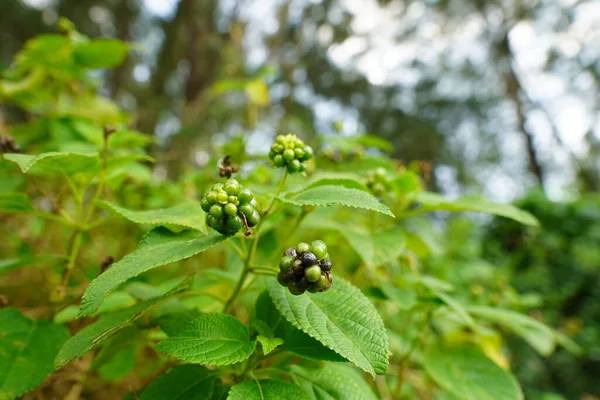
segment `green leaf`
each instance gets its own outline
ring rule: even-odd
[[[134,369],[136,360],[136,353],[139,347],[135,344],[131,344],[121,349],[117,350],[111,358],[98,369],[99,375],[105,380],[117,382],[121,381]]]
[[[405,241],[403,229],[399,227],[395,226],[382,232],[379,232],[372,236],[372,238],[374,249],[374,254],[371,263],[376,266],[381,265],[397,258],[405,251]]]
[[[165,226],[172,225],[194,229],[206,233],[205,214],[197,202],[186,202],[173,207],[168,208],[140,211],[129,210],[101,200],[98,204],[102,207],[108,209],[137,224],[161,225]]]
[[[497,203],[489,200],[482,197],[473,195],[465,196],[455,200],[449,200],[438,194],[429,192],[419,192],[414,199],[423,206],[417,210],[417,213],[436,211],[467,212],[478,212],[502,216],[519,222],[527,225],[538,226],[539,222],[533,215],[510,204]]]
[[[205,236],[193,231],[176,234],[163,228],[157,228],[147,234],[141,242],[137,249],[124,257],[105,272],[92,281],[83,295],[79,317],[91,315],[99,308],[107,294],[124,282],[142,273],[163,265],[188,258],[208,249],[226,240],[227,236],[217,235]]]
[[[7,400],[16,398],[33,389],[44,381],[54,369],[53,361],[60,348],[70,335],[65,327],[43,320],[32,321],[24,316],[17,310],[13,308],[0,309],[0,400]]]
[[[325,368],[319,369],[308,369],[295,365],[291,367],[292,372],[295,379],[299,384],[310,396],[314,400],[376,400],[378,399],[364,379],[362,375],[349,365],[331,364],[327,364]]]
[[[218,372],[214,371],[210,371],[203,367],[198,365],[179,365],[171,369],[151,382],[139,395],[139,400],[208,400],[213,396],[215,382]]]
[[[283,339],[283,344],[280,349],[286,351],[296,354],[301,357],[313,360],[320,360],[340,362],[348,361],[333,350],[326,347],[314,338],[308,335],[295,327],[283,317],[276,307],[267,291],[264,291],[258,298],[256,304],[256,320],[254,325],[261,335]]]
[[[54,261],[64,259],[64,256],[60,255],[53,256],[29,257],[15,259],[8,259],[0,260],[0,274],[6,273],[14,269],[27,265],[31,265],[45,262],[50,261]]]
[[[440,386],[463,400],[522,400],[524,396],[515,378],[508,372],[502,369],[478,350],[472,347],[454,348],[441,348],[437,346],[433,346],[424,354],[423,363],[425,370]]]
[[[326,175],[322,177],[311,182],[305,187],[300,190],[293,192],[295,193],[299,193],[307,190],[313,188],[324,186],[335,186],[344,187],[350,189],[355,189],[364,191],[368,192],[368,189],[361,183],[355,179],[347,177],[341,176],[336,176],[334,175],[330,176]]]
[[[433,290],[433,293],[442,301],[465,323],[470,326],[475,326],[475,322],[465,307],[460,303],[450,296],[443,292],[438,290]]]
[[[558,337],[559,333],[542,323],[526,315],[508,310],[483,306],[473,306],[468,309],[473,315],[504,327],[511,331],[522,338],[538,352],[543,356],[547,356],[551,355],[559,341]]]
[[[26,194],[22,193],[6,192],[8,193],[0,193],[0,213],[19,213],[31,211],[33,210],[30,199]]]
[[[119,66],[124,60],[129,50],[129,46],[124,42],[114,39],[97,39],[87,42],[79,43],[74,49],[73,55],[77,63],[85,67],[93,69],[106,68],[113,68]]]
[[[341,205],[356,208],[360,208],[381,213],[393,217],[395,216],[388,207],[380,202],[374,197],[365,191],[338,186],[332,186],[328,185],[315,187],[299,193],[290,198],[277,197],[278,200],[285,203],[301,206],[307,205],[312,206],[320,206],[325,207],[335,205]]]
[[[269,337],[261,335],[258,335],[256,339],[259,343],[260,342],[263,350],[263,354],[267,354],[271,352],[276,348],[285,342],[284,341],[284,340],[280,338],[274,337]]]
[[[68,174],[73,174],[81,172],[87,172],[96,169],[99,165],[98,153],[73,153],[47,152],[36,156],[32,155],[10,153],[4,155],[4,158],[17,164],[23,173],[28,173],[33,167],[37,167],[37,170],[60,172]]]
[[[162,296],[147,300],[127,309],[112,313],[108,313],[103,315],[95,322],[87,326],[69,339],[61,349],[54,363],[57,368],[64,366],[72,360],[81,356],[130,324],[142,315],[144,312],[175,294],[179,293],[188,289],[192,280],[188,278],[169,292]]]
[[[332,287],[327,292],[309,295],[294,296],[286,289],[273,280],[269,281],[268,290],[277,308],[286,319],[294,326],[320,342],[372,375],[384,373],[387,369],[388,361],[388,338],[383,322],[373,305],[358,289],[342,278],[335,277]]]
[[[254,380],[243,382],[232,387],[228,395],[227,400],[310,400],[308,394],[299,387],[289,383],[281,381],[269,380]]]
[[[247,328],[238,320],[232,316],[220,313],[211,313],[203,315],[192,321],[186,329],[174,336],[169,337],[157,345],[158,350],[185,362],[212,365],[228,365],[243,361],[251,355],[255,347],[255,342],[250,341]]]

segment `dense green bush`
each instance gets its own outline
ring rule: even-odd
[[[3,101],[17,107],[25,122],[11,125],[2,134],[6,144],[0,166],[1,253],[0,282],[4,307],[0,312],[0,399],[13,399],[33,390],[44,398],[237,399],[523,399],[523,394],[503,355],[501,330],[506,329],[522,336],[545,357],[559,344],[577,348],[566,336],[485,296],[472,296],[462,283],[449,278],[463,267],[458,263],[436,261],[428,233],[421,236],[417,216],[436,211],[473,211],[499,215],[534,227],[538,222],[528,212],[473,196],[452,200],[424,190],[420,175],[386,156],[390,144],[372,136],[324,138],[303,148],[295,138],[292,153],[279,152],[268,147],[258,156],[245,153],[246,136],[238,136],[222,147],[215,146],[208,164],[175,180],[162,179],[146,152],[153,138],[127,128],[128,116],[113,102],[96,94],[100,84],[92,70],[117,66],[129,50],[128,44],[112,40],[90,40],[62,21],[63,34],[41,36],[29,41],[2,76],[0,92]],[[294,247],[295,288],[280,285],[276,276],[291,263],[280,259]],[[315,264],[328,279],[323,285],[300,295],[302,280],[316,280]],[[207,225],[206,205],[213,220]],[[19,153],[8,135],[22,148]],[[234,172],[236,181],[225,181]],[[255,211],[261,214],[248,224]]]

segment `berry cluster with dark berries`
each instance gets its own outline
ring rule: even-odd
[[[366,184],[369,189],[375,196],[380,197],[384,196],[389,190],[389,182],[388,182],[385,169],[380,167],[367,173],[367,180]]]
[[[301,295],[307,290],[312,293],[323,292],[329,289],[332,283],[331,272],[332,264],[328,252],[326,244],[320,240],[316,240],[310,244],[304,243],[300,243],[294,248],[288,248],[279,262],[280,272],[277,277],[280,284],[288,288],[293,295]]]
[[[224,184],[220,183],[213,185],[211,189],[201,201],[201,206],[204,211],[208,213],[206,221],[208,226],[214,229],[219,233],[230,236],[238,232],[242,227],[246,227],[246,235],[252,233],[247,227],[252,227],[258,224],[260,220],[260,215],[256,208],[257,202],[251,189],[242,186],[236,179],[230,178]]]
[[[269,154],[269,158],[276,167],[285,167],[289,173],[298,173],[305,172],[307,167],[306,162],[313,157],[313,151],[311,147],[307,145],[294,134],[289,134],[285,135],[278,135],[275,142],[271,147]]]

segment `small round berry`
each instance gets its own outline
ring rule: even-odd
[[[251,201],[247,204],[250,204],[253,208],[257,208],[258,203],[256,199],[256,198],[253,197]]]
[[[326,244],[322,241],[318,240],[311,242],[310,250],[317,258],[318,259],[322,259],[327,253],[327,248]]]
[[[294,257],[294,259],[297,255],[296,249],[292,247],[289,248],[284,251],[284,255]]]
[[[206,221],[207,225],[211,227],[215,224],[216,218],[215,218],[209,214],[208,214],[206,218]]]
[[[211,205],[206,198],[202,198],[200,204],[203,211],[208,212],[210,208]]]
[[[319,290],[326,288],[329,283],[329,279],[327,278],[326,274],[323,273],[316,282],[315,285]]]
[[[290,162],[295,159],[295,154],[294,150],[290,149],[286,149],[283,153],[282,157],[286,162]]]
[[[272,160],[274,159],[274,158],[277,154],[272,150],[270,150],[268,154],[268,158]]]
[[[289,256],[285,256],[283,257],[282,257],[279,263],[280,270],[287,273],[288,270],[293,266],[294,262],[295,261],[293,257]]]
[[[303,288],[299,287],[297,282],[291,282],[288,287],[289,290],[292,295],[302,295],[305,291],[307,289],[301,289]]]
[[[278,154],[279,155],[275,155],[272,160],[273,160],[273,164],[277,167],[282,167],[285,165],[285,161],[283,157],[282,156]]]
[[[217,198],[218,203],[223,204],[223,205],[229,202],[229,197],[226,192],[223,191],[218,193]]]
[[[294,143],[295,144],[295,148],[299,148],[303,149],[305,146],[304,142],[300,139],[297,138]]]
[[[236,204],[234,203],[238,200],[236,196],[233,195],[229,195],[228,200],[229,204],[230,203]]]
[[[284,146],[286,150],[292,150],[295,148],[295,144],[294,141],[288,141]]]
[[[235,216],[228,217],[226,220],[226,226],[229,231],[233,234],[234,234],[240,230],[244,225],[243,220],[237,215],[233,215]]]
[[[326,254],[322,257],[322,260],[330,260],[330,256],[328,253]]]
[[[294,150],[295,158],[300,159],[303,157],[305,152],[304,151],[302,148],[296,147]]]
[[[301,254],[310,250],[310,246],[306,243],[302,242],[296,246],[296,250],[297,254],[301,255]]]
[[[304,154],[301,160],[304,161],[306,161],[312,158],[313,156],[313,149],[309,146],[308,145],[304,147]]]
[[[206,196],[206,199],[210,206],[217,203],[217,197],[218,193],[214,191],[210,191]]]
[[[224,215],[224,211],[222,206],[217,204],[211,206],[209,211],[210,215],[216,219],[219,219],[223,217]]]
[[[276,139],[276,143],[283,144],[285,143],[285,136],[283,135],[277,135]]]
[[[294,159],[292,161],[288,163],[287,168],[289,173],[293,173],[300,172],[301,166],[300,160]]]
[[[283,144],[278,143],[274,143],[271,147],[271,151],[272,150],[277,154],[281,154],[284,150],[285,148]]]
[[[320,278],[322,273],[321,268],[317,265],[313,265],[305,270],[305,278],[310,282],[317,282]],[[307,254],[309,253],[304,253]]]
[[[240,203],[241,204],[246,204],[250,202],[254,198],[253,194],[251,190],[247,188],[242,188],[237,196]]]
[[[234,179],[230,179],[225,183],[224,187],[225,191],[230,195],[237,195],[241,189],[238,181]]]
[[[298,287],[303,290],[307,290],[311,285],[311,282],[310,282],[304,277],[302,278],[296,282]]]
[[[252,215],[255,210],[256,209],[249,204],[243,204],[239,206],[239,211],[240,211],[247,217],[251,215]]]
[[[280,272],[277,276],[277,277],[279,284],[285,287],[287,287],[291,281],[290,277],[289,276],[286,272]]]
[[[212,190],[217,192],[221,191],[222,188],[223,190],[224,185],[221,183],[217,183],[212,186]]]
[[[234,204],[230,202],[231,203],[227,203],[223,208],[225,213],[226,214],[231,217],[236,215],[238,211],[238,207]]]
[[[252,227],[257,225],[260,221],[260,215],[256,209],[255,209],[251,215],[246,215],[247,222],[249,227]]]
[[[300,165],[300,170],[297,172],[305,172],[307,170],[307,166],[306,162],[301,162]]]
[[[327,260],[323,260],[320,264],[321,270],[324,272],[328,272],[331,270],[332,266],[332,265],[331,261]]]
[[[317,264],[318,260],[315,254],[309,251],[305,251],[307,252],[303,252],[300,256],[300,258],[302,262],[305,267],[310,267],[316,264]]]
[[[225,233],[226,231],[225,219],[220,219],[214,218],[211,225],[210,226],[214,229],[218,231],[220,233]]]

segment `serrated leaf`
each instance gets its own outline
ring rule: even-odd
[[[320,360],[340,362],[348,361],[333,350],[326,347],[314,338],[308,335],[288,322],[277,309],[270,296],[266,290],[258,297],[256,304],[256,317],[255,326],[260,333],[265,336],[276,337],[282,338],[284,342],[280,349],[296,354],[301,357],[313,360]],[[265,329],[260,329],[262,325]]]
[[[335,205],[341,205],[349,207],[364,209],[381,213],[393,217],[395,216],[388,207],[380,202],[374,197],[365,191],[337,186],[332,186],[328,185],[315,187],[299,193],[290,198],[276,197],[279,201],[300,206],[308,205],[309,206],[318,206],[325,207]]]
[[[32,321],[24,316],[17,310],[13,308],[0,310],[0,400],[8,400],[16,398],[33,389],[44,381],[54,369],[53,361],[60,348],[70,335],[65,327],[43,320]]]
[[[198,365],[179,365],[171,369],[151,382],[139,395],[139,400],[210,400],[214,391],[214,385],[218,372],[214,371],[210,371],[203,367]]]
[[[308,369],[295,365],[291,367],[294,378],[313,400],[376,400],[378,399],[370,387],[363,378],[355,369],[348,365],[338,364],[327,364],[325,368],[319,369]]]
[[[29,197],[23,193],[8,192],[4,193],[0,193],[0,213],[21,213],[31,211],[33,210]]]
[[[232,387],[228,395],[227,400],[310,400],[310,396],[298,386],[283,381],[267,380],[252,380],[243,382]]]
[[[28,173],[34,167],[48,171],[61,172],[71,174],[82,172],[87,172],[96,169],[99,165],[98,153],[86,153],[48,152],[37,155],[15,154],[16,153],[5,154],[4,158],[17,164],[23,173]]]
[[[238,320],[234,317],[226,314],[217,313],[203,314],[191,322],[187,328],[176,335],[168,338],[157,345],[158,350],[185,362],[212,365],[228,365],[243,361],[251,355],[255,347],[255,342],[249,340],[248,329]]]
[[[469,212],[479,212],[506,217],[527,225],[538,226],[539,222],[533,215],[510,204],[497,203],[479,196],[470,195],[459,198],[455,200],[449,200],[438,194],[430,192],[420,192],[415,196],[414,200],[421,204],[422,208],[418,209],[418,213],[434,211]]]
[[[524,340],[543,356],[547,356],[551,355],[555,348],[558,341],[557,334],[554,330],[542,323],[526,315],[508,310],[482,306],[469,307],[469,311],[475,316],[496,324],[503,326],[522,338]]]
[[[515,378],[508,372],[502,369],[477,349],[472,347],[452,348],[441,348],[437,346],[433,346],[424,354],[423,363],[425,370],[440,386],[463,400],[522,400],[524,396]]]
[[[268,290],[277,308],[281,313],[292,325],[306,333],[372,375],[383,373],[387,370],[388,360],[388,338],[383,322],[373,305],[358,289],[342,278],[335,277],[331,289],[326,292],[309,295],[294,296],[286,289],[273,280],[269,281]]]
[[[173,225],[194,229],[206,233],[205,214],[197,202],[186,202],[173,207],[158,209],[141,211],[129,210],[101,200],[98,204],[102,207],[108,209],[137,224],[145,224],[157,226],[160,225],[164,226]]]
[[[124,60],[129,50],[129,46],[125,42],[114,39],[98,39],[80,43],[73,49],[73,55],[76,62],[85,67],[93,69],[106,68],[113,68],[119,66]]]
[[[162,296],[144,301],[130,308],[116,312],[104,314],[95,322],[87,326],[69,339],[61,349],[55,361],[55,366],[58,368],[64,366],[72,360],[81,356],[130,324],[142,315],[146,311],[175,294],[179,293],[188,289],[192,280],[188,277],[179,285]]]
[[[258,335],[256,339],[259,343],[260,342],[263,350],[263,354],[267,354],[271,352],[276,348],[285,342],[284,341],[284,340],[280,338],[276,337],[269,337],[261,335]]]
[[[176,234],[163,228],[157,228],[147,234],[135,251],[127,255],[98,277],[91,282],[83,296],[80,311],[80,317],[91,315],[98,309],[104,300],[105,296],[125,281],[154,268],[191,257],[224,241],[228,237],[214,234],[207,236],[202,235],[198,232],[193,231]]]

